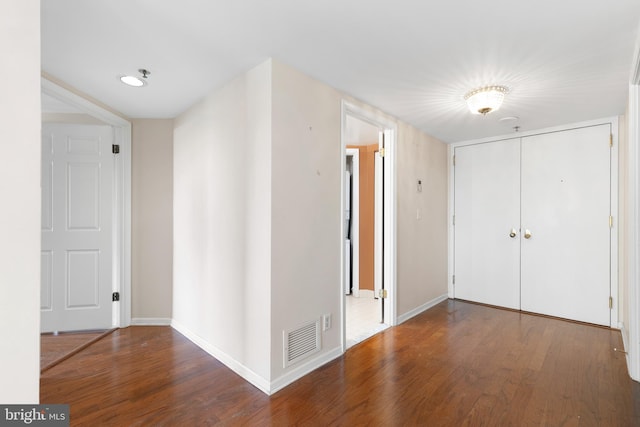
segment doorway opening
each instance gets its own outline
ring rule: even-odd
[[[374,115],[347,103],[343,103],[343,131],[342,135],[343,161],[343,278],[342,282],[343,306],[342,314],[343,324],[343,351],[360,342],[395,324],[395,240],[393,168],[393,153],[395,130],[394,124],[380,119]]]
[[[51,191],[43,191],[43,264],[41,282],[41,304],[43,316],[54,313],[41,327],[41,331],[50,332],[105,329],[130,326],[131,320],[130,276],[131,218],[130,194],[131,188],[131,124],[125,119],[42,77],[41,84],[43,112],[43,130],[54,127],[56,132],[62,128],[66,129],[57,142],[54,137],[44,139],[43,158],[52,171],[48,176]],[[54,300],[71,311],[94,308],[102,313],[97,324],[90,316],[87,322],[68,323],[52,310]],[[75,246],[79,233],[103,229],[108,223],[108,233],[99,235],[108,242],[108,256],[102,256],[100,243],[90,242],[89,248]],[[59,247],[46,243],[45,232],[53,228],[69,234],[70,243]],[[63,217],[56,227],[47,221],[47,206],[58,209]],[[78,156],[72,159],[44,159],[45,155],[52,154],[55,143],[60,146],[57,151],[64,156]],[[58,204],[48,203],[47,197],[55,193],[54,181],[59,183]],[[96,157],[118,153],[113,158],[109,157],[104,166],[101,160],[83,158],[96,152]],[[50,292],[54,288],[51,282],[54,278],[59,282],[56,293],[64,292],[61,298]],[[90,130],[100,133],[96,138],[84,138]],[[109,176],[103,177],[100,169],[109,169]],[[62,266],[53,263],[55,256],[59,256]],[[60,169],[60,176],[54,179],[54,168]],[[83,130],[71,136],[78,128]]]

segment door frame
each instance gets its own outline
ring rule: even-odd
[[[456,147],[492,142],[562,131],[585,127],[607,124],[611,126],[612,140],[610,174],[611,172],[610,214],[613,218],[613,227],[610,234],[610,292],[613,299],[613,306],[610,312],[611,328],[621,329],[622,325],[619,321],[620,287],[618,279],[618,238],[619,228],[618,224],[619,216],[618,206],[619,192],[618,176],[619,172],[618,149],[619,143],[618,132],[619,134],[618,117],[609,117],[600,119],[517,133],[453,143],[448,145],[448,256],[448,298],[454,298],[453,276],[455,272],[454,245],[454,227],[453,223],[454,207],[455,168],[453,166],[453,158]]]
[[[628,338],[625,347],[627,354],[627,364],[631,378],[640,382],[640,262],[638,258],[640,254],[640,197],[638,193],[640,189],[640,50],[640,33],[638,33],[634,54],[629,86],[628,125],[628,150],[626,162],[628,174],[626,182],[627,206],[626,212],[627,218],[627,244],[625,248],[626,252],[626,271],[628,283],[628,297],[629,324],[622,325],[627,329],[622,334],[623,338]]]
[[[120,145],[119,155],[115,156],[114,183],[114,205],[112,277],[112,292],[120,292],[120,302],[112,306],[112,323],[114,327],[128,327],[131,323],[131,124],[128,120],[45,78],[41,76],[41,92],[46,94],[79,110],[111,126],[114,131],[114,143]]]
[[[352,237],[351,241],[352,249],[352,263],[351,267],[352,283],[352,291],[355,297],[359,296],[359,222],[360,222],[359,213],[360,198],[359,193],[359,150],[352,148],[346,148],[346,153],[344,158],[351,156],[352,158],[352,182],[353,184],[351,192],[352,203],[351,212],[351,217]],[[346,289],[344,285],[342,289]],[[358,268],[354,268],[356,265]]]
[[[397,123],[378,112],[361,107],[353,103],[343,99],[341,106],[341,153],[340,160],[341,164],[340,171],[344,169],[343,164],[345,160],[347,136],[346,121],[348,115],[371,124],[383,130],[389,137],[387,142],[385,139],[385,152],[384,163],[385,171],[384,188],[385,194],[384,217],[384,283],[388,293],[388,297],[385,303],[385,323],[391,326],[397,325],[396,264],[397,237],[396,214],[396,153]],[[344,259],[344,243],[345,238],[344,227],[340,226],[341,279],[339,285],[341,305],[341,332],[342,352],[346,352],[346,298],[344,291],[345,264]],[[341,224],[344,224],[344,173],[341,173]]]

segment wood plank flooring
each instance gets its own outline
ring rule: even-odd
[[[352,348],[344,355],[270,397],[265,395],[169,327],[132,327],[116,331],[79,353],[45,372],[41,379],[41,403],[70,403],[72,425],[131,426],[221,425],[280,426],[374,425],[379,426],[640,426],[640,385],[629,379],[623,354],[612,349],[622,347],[620,332],[613,330],[449,300],[399,326],[391,328]]]
[[[66,332],[57,334],[49,333],[45,333],[41,334],[40,345],[40,360],[41,372],[46,370],[89,345],[111,331],[100,330],[98,331],[90,331]]]

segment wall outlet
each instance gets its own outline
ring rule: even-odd
[[[322,325],[323,331],[325,331],[331,328],[331,314],[324,314],[322,318]]]

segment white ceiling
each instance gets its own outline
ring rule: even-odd
[[[625,112],[629,77],[640,16],[640,0],[591,1],[577,0],[543,0],[518,2],[511,0],[396,0],[392,1],[352,0],[90,0],[41,1],[42,27],[42,70],[132,118],[167,118],[177,116],[213,89],[221,86],[235,76],[272,57],[399,118],[444,141],[451,142],[509,133],[514,125],[529,130],[621,114]],[[511,89],[501,110],[485,117],[469,114],[462,97],[469,89],[490,84],[506,85]],[[119,82],[118,75],[136,73],[140,67],[152,71],[146,88],[129,88]],[[519,116],[518,122],[499,122],[504,116]]]

